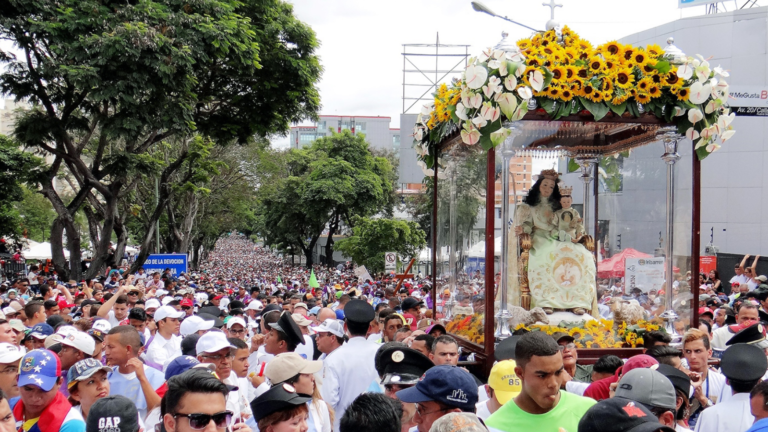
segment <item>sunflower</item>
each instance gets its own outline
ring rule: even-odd
[[[552,77],[553,82],[558,83],[562,80],[563,81],[565,81],[566,75],[567,72],[565,67],[563,66],[554,66],[551,71],[553,75],[553,79]]]
[[[606,72],[610,73],[620,67],[620,62],[618,57],[608,55],[604,55],[605,63],[606,67],[605,68]]]
[[[653,58],[657,58],[663,54],[664,52],[662,48],[658,45],[654,44],[650,45],[648,45],[645,50],[649,55],[649,56]]]
[[[599,47],[599,50],[602,52],[612,56],[621,56],[624,49],[622,45],[616,41],[611,41]]]
[[[632,63],[642,69],[649,61],[649,57],[646,52],[641,49],[636,49],[632,54],[631,59]]]
[[[542,37],[540,33],[536,33],[531,39],[531,42],[533,47],[537,47],[541,46],[541,43]]]
[[[577,77],[583,79],[587,79],[589,76],[589,70],[587,69],[583,69],[583,68],[577,70]]]
[[[625,63],[630,63],[633,61],[633,56],[635,52],[635,48],[631,46],[627,46],[624,51],[622,57]]]
[[[608,92],[612,93],[614,90],[614,85],[613,81],[609,78],[603,78],[602,81],[602,89],[604,92]]]
[[[567,82],[571,82],[576,79],[578,78],[578,73],[579,69],[573,66],[565,66],[565,79]]]
[[[530,38],[526,38],[517,41],[517,45],[520,50],[523,51],[527,50],[533,46],[532,42]]]
[[[610,101],[612,98],[613,97],[612,92],[605,91],[601,91],[602,100],[606,101]]]
[[[594,87],[593,87],[591,83],[586,83],[582,89],[583,96],[595,102],[602,102],[602,94]]]
[[[629,97],[629,95],[625,93],[624,94],[615,96],[610,102],[614,105],[620,105],[626,101]]]
[[[662,83],[667,86],[678,87],[683,85],[683,81],[678,77],[676,69],[666,74],[662,77]]]
[[[556,41],[558,37],[557,33],[553,30],[550,30],[546,32],[545,31],[543,39],[551,41],[553,42]]]
[[[548,89],[543,92],[544,93],[552,99],[558,99],[561,93],[560,88],[556,86],[549,86]]]
[[[677,99],[681,101],[686,101],[688,100],[690,96],[690,92],[689,88],[679,88],[676,93]]]
[[[653,98],[657,98],[661,96],[661,89],[659,85],[654,83],[650,86],[648,90],[648,94]]]
[[[574,93],[571,91],[569,87],[563,87],[561,90],[560,95],[560,99],[565,102],[571,101],[574,97]]]
[[[575,80],[577,81],[573,81],[570,85],[570,88],[574,95],[582,95],[583,84],[581,81]]]
[[[628,67],[617,72],[615,79],[615,83],[617,87],[624,89],[630,88],[634,83],[634,75]]]
[[[651,85],[654,84],[652,79],[648,77],[642,79],[638,82],[636,88],[637,86],[638,91],[647,93],[648,90]]]
[[[527,63],[529,67],[536,67],[541,66],[541,61],[537,58],[534,56],[532,56],[527,59]]]
[[[635,99],[638,103],[645,104],[651,101],[651,97],[648,93],[642,92],[638,92],[636,96],[635,95]]]
[[[585,40],[581,39],[579,39],[576,43],[576,47],[579,51],[584,52],[591,52],[593,49],[591,43]]]
[[[605,70],[606,64],[602,58],[598,56],[593,56],[595,57],[590,58],[587,65],[588,68],[591,73],[595,74],[603,72]]]
[[[564,49],[564,59],[568,61],[569,62],[574,61],[578,58],[579,54],[579,53],[576,48],[572,47],[568,47]]]
[[[648,59],[646,63],[641,67],[641,69],[645,75],[658,75],[658,70],[654,68],[657,62],[655,59]]]

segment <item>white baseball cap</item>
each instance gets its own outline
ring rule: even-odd
[[[184,319],[180,326],[180,335],[185,336],[199,332],[197,331],[206,330],[210,330],[214,326],[215,322],[213,321],[207,321],[198,316],[193,315]]]
[[[174,299],[175,298],[166,296],[167,297],[163,297],[163,298],[161,301],[162,305],[165,306],[167,305],[174,300]]]
[[[239,317],[234,317],[227,322],[227,329],[231,329],[235,324],[239,324],[244,327],[242,328],[247,328],[245,320]]]
[[[169,292],[163,289],[160,289],[156,291],[156,295],[159,297],[160,296],[167,295]]]
[[[344,329],[343,325],[341,321],[336,319],[326,319],[322,324],[314,329],[315,333],[325,332],[329,332],[338,337],[344,337]]]
[[[252,300],[248,305],[246,309],[259,311],[263,309],[264,307],[262,302],[258,300]]]
[[[95,350],[95,340],[89,335],[80,331],[76,331],[68,334],[59,342],[63,345],[70,346],[81,351],[87,355],[92,356]]]
[[[161,307],[161,305],[160,301],[154,298],[150,298],[152,299],[147,300],[145,304],[145,310],[153,308],[157,309],[157,308]]]
[[[223,332],[216,331],[214,332],[209,332],[200,337],[196,345],[196,353],[199,355],[203,353],[213,353],[221,350],[225,348],[237,348],[230,344]]]
[[[68,325],[64,325],[66,326],[62,326],[57,329],[56,333],[65,337],[72,333],[75,333],[79,331],[76,327]]]
[[[16,346],[9,343],[0,343],[0,363],[7,364],[16,363],[23,357],[24,353]]]
[[[306,317],[301,314],[297,313],[295,313],[291,315],[291,317],[298,326],[302,327],[306,327],[310,326],[312,322],[306,318]]]
[[[2,313],[6,316],[10,315],[14,315],[18,313],[16,310],[9,306],[6,307],[2,309]]]
[[[108,320],[104,319],[100,319],[93,322],[92,328],[99,330],[106,334],[107,333],[112,329],[112,325],[111,324]]]
[[[185,311],[178,311],[170,306],[162,306],[155,311],[154,318],[156,322],[166,318],[180,318],[185,315]]]

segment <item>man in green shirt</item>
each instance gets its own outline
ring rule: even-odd
[[[522,336],[516,345],[515,354],[517,365],[515,372],[522,382],[522,390],[519,395],[504,405],[487,419],[486,423],[489,428],[504,432],[527,430],[545,432],[576,432],[581,418],[588,409],[597,402],[592,399],[582,397],[559,390],[564,370],[563,359],[558,345],[552,337],[542,332],[531,332]]]

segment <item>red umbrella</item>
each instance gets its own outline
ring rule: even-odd
[[[652,255],[641,252],[631,248],[626,248],[617,254],[598,263],[597,270],[597,274],[599,278],[619,278],[624,276],[625,270],[625,258],[651,258]]]

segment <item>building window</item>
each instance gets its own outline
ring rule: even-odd
[[[364,133],[366,130],[366,122],[357,122],[356,120],[355,125],[355,130],[357,134],[359,132]]]
[[[393,136],[392,134],[392,139],[393,147],[398,148],[400,147],[400,135],[398,134],[394,134]]]

